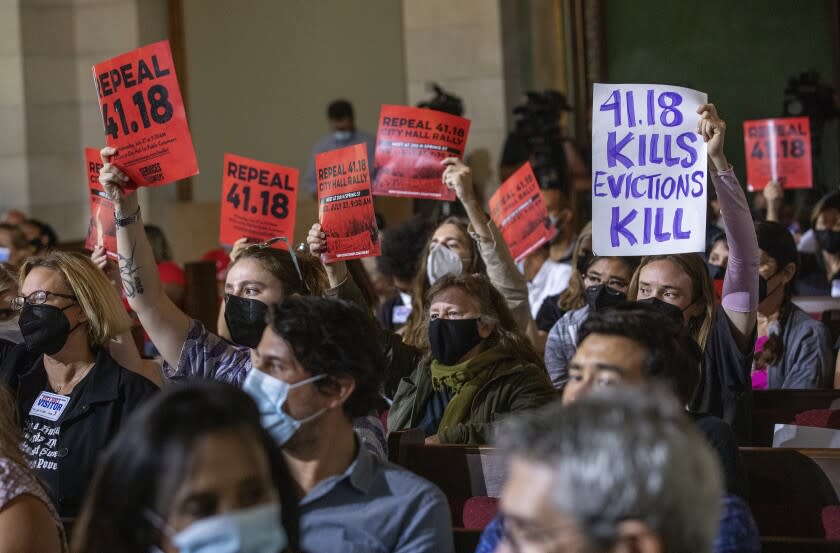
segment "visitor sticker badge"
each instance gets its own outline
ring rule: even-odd
[[[31,416],[35,416],[46,419],[53,422],[58,420],[67,406],[71,398],[67,396],[42,391],[36,399],[31,408],[29,414]]]

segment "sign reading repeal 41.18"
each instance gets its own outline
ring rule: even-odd
[[[162,41],[129,52],[93,66],[93,75],[108,146],[116,148],[117,153],[113,160],[129,177],[135,186],[157,186],[198,174],[198,166],[168,41]]]
[[[707,166],[707,146],[696,130],[700,116],[696,109],[708,101],[705,93],[670,85],[606,84],[595,83],[594,87],[592,151],[593,249],[597,255],[644,255],[703,251],[705,246]]]

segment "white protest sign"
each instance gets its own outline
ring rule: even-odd
[[[631,256],[704,251],[705,245],[707,166],[707,146],[696,131],[700,116],[696,112],[700,105],[707,103],[707,94],[690,89],[668,85],[614,84],[595,83],[593,99],[592,174],[593,251],[598,255]]]

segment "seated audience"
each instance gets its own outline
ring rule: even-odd
[[[6,223],[0,223],[0,263],[7,263],[16,269],[20,267],[27,258],[35,252],[35,248],[29,243],[20,227]]]
[[[58,246],[58,238],[53,228],[49,225],[41,221],[33,219],[28,219],[19,225],[22,231],[34,250],[34,254],[45,254]]]
[[[571,260],[572,270],[567,287],[561,293],[547,296],[540,306],[535,318],[538,334],[543,344],[547,338],[549,332],[554,325],[566,312],[581,308],[585,305],[583,275],[592,255],[591,246],[591,222],[585,225],[578,235]]]
[[[704,380],[695,407],[700,411],[717,416],[730,424],[740,444],[748,444],[751,427],[751,383],[750,379],[758,298],[758,273],[759,255],[755,232],[746,198],[722,149],[726,126],[711,103],[697,109],[701,115],[698,130],[706,143],[710,162],[709,170],[717,195],[728,239],[729,256],[723,284],[721,304],[718,308],[711,278],[703,258],[695,254],[675,254],[646,256],[633,276],[628,295],[631,300],[650,303],[677,321],[683,322],[704,352]]]
[[[437,281],[428,292],[427,335],[431,350],[430,355],[421,352],[393,354],[392,358],[409,358],[411,365],[410,370],[398,369],[396,373],[407,374],[400,382],[388,416],[388,430],[393,431],[419,427],[425,432],[427,443],[488,444],[496,423],[507,414],[535,408],[551,401],[555,396],[542,363],[529,342],[519,330],[501,294],[484,275],[446,275]],[[408,347],[397,342],[395,349],[404,350]]]
[[[811,218],[811,225],[816,243],[816,252],[812,254],[801,252],[801,262],[795,288],[796,294],[806,296],[825,296],[840,297],[840,191],[833,191],[821,198],[813,208]]]
[[[13,344],[17,344],[22,343],[23,339],[18,322],[18,313],[12,307],[12,303],[15,297],[18,296],[18,280],[17,273],[7,264],[0,263],[0,340],[4,340]]]
[[[300,495],[301,549],[309,553],[330,551],[416,553],[449,553],[453,551],[452,527],[447,501],[441,492],[427,481],[374,455],[360,443],[353,431],[353,421],[370,412],[379,401],[380,384],[385,362],[372,316],[342,301],[310,297],[294,297],[270,309],[267,328],[254,354],[254,369],[248,372],[242,388],[254,398],[262,416],[262,424],[281,447]]]
[[[65,549],[64,531],[59,516],[40,482],[29,467],[20,448],[21,440],[16,417],[14,399],[7,389],[0,383],[0,552],[62,553]]]
[[[585,306],[565,313],[552,328],[548,336],[545,351],[545,364],[554,387],[560,389],[564,387],[568,379],[568,366],[577,346],[578,340],[577,336],[580,325],[586,320],[589,314],[627,301],[628,286],[639,261],[637,257],[610,257],[594,256],[587,259],[584,266],[583,277]]]
[[[27,353],[34,362],[19,378],[17,389],[18,414],[24,430],[23,448],[29,462],[43,483],[62,517],[75,517],[94,470],[98,454],[113,437],[131,412],[158,390],[153,383],[118,364],[111,356],[108,349],[109,342],[128,329],[130,322],[104,274],[83,254],[54,251],[43,258],[30,258],[21,269],[20,295],[13,300],[13,308],[20,312],[19,323]],[[14,355],[5,355],[3,365],[20,359]]]
[[[753,377],[754,388],[763,380],[766,388],[775,389],[780,388],[799,389],[833,387],[832,353],[828,328],[792,303],[793,289],[798,266],[798,254],[795,242],[789,231],[779,223],[761,222],[755,226],[761,255],[759,272],[760,276],[758,315],[758,343],[763,344],[760,350],[756,348]]]
[[[392,279],[397,292],[394,297],[386,301],[380,306],[377,317],[380,326],[386,330],[397,331],[405,326],[412,309],[412,282],[419,269],[420,259],[424,252],[425,246],[429,241],[432,230],[428,221],[421,217],[417,216],[392,229],[386,230],[383,234],[381,245],[382,253],[377,259],[379,269],[382,274]]]
[[[725,274],[729,256],[729,249],[727,239],[725,233],[720,233],[712,239],[711,249],[709,249],[707,263],[710,277],[714,280],[722,280]]]
[[[721,486],[719,470],[712,452],[682,412],[681,406],[664,394],[652,389],[624,389],[595,395],[566,406],[552,405],[509,421],[499,435],[499,445],[510,458],[510,468],[499,506],[504,517],[503,542],[498,551],[548,552],[561,551],[664,553],[710,553],[718,523]]]
[[[79,553],[108,553],[120,551],[235,551],[245,553],[298,551],[299,531],[296,489],[288,468],[273,439],[261,425],[259,412],[250,397],[232,386],[210,381],[198,381],[188,384],[175,384],[148,402],[135,413],[103,454],[74,531],[73,551]]]

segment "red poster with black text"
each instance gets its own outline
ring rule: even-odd
[[[89,194],[90,210],[89,227],[85,244],[85,248],[92,251],[98,244],[104,246],[109,257],[117,259],[117,252],[115,215],[115,208],[113,202],[107,194],[99,181],[99,172],[102,166],[99,150],[86,147],[85,152],[87,183],[87,189]]]
[[[316,155],[315,160],[318,189],[319,213],[319,220],[322,230],[326,235],[326,253],[321,255],[322,263],[328,263],[380,255],[381,250],[378,229],[376,223],[372,199],[366,148],[364,144],[358,144]]]
[[[430,109],[390,105],[382,105],[380,113],[375,158],[373,193],[377,195],[409,197],[453,201],[456,197],[455,192],[442,183],[444,168],[440,162],[447,157],[463,157],[470,126],[468,119]]]
[[[499,229],[512,255],[517,263],[529,255],[542,245],[549,241],[552,235],[550,222],[547,210],[529,161],[521,167],[502,184],[489,200],[489,206],[492,220]]]
[[[224,156],[222,184],[222,203],[220,221],[220,244],[231,245],[240,238],[246,237],[254,241],[264,241],[276,237],[287,237],[293,243],[299,173],[298,169],[251,159],[228,153]],[[276,247],[281,247],[282,243],[278,242]]]
[[[118,149],[112,161],[129,176],[134,186],[159,186],[198,174],[198,166],[168,41],[162,41],[129,52],[93,66],[92,71],[108,146]]]
[[[770,180],[778,180],[785,189],[811,188],[813,184],[812,173],[811,140],[810,126],[808,117],[795,117],[744,121],[744,134],[748,189],[752,191],[762,190]]]

